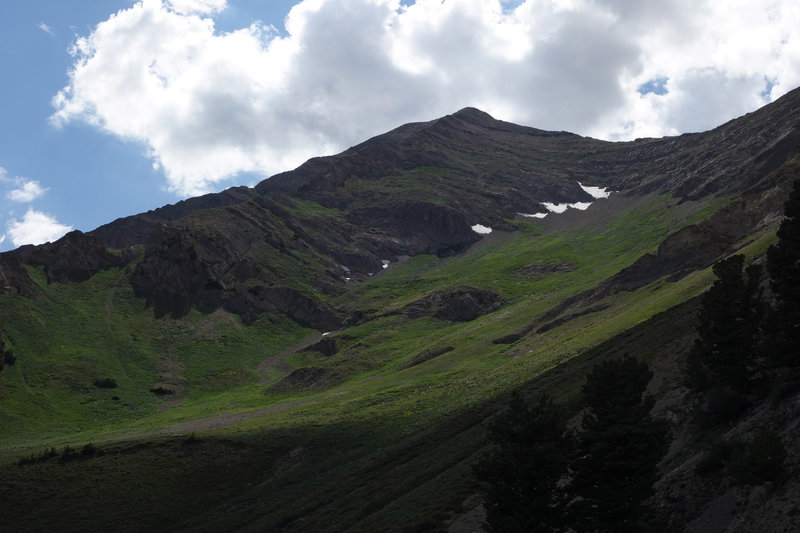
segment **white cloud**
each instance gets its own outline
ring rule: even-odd
[[[206,14],[217,13],[223,11],[227,6],[227,0],[168,0],[167,5],[174,11],[181,14],[197,13]]]
[[[21,178],[16,178],[14,181],[17,187],[17,188],[7,192],[7,198],[15,202],[24,203],[28,203],[43,195],[48,189],[40,185],[38,181]]]
[[[40,22],[40,23],[37,27],[42,31],[52,36],[56,35],[55,34],[54,30],[44,22]]]
[[[60,224],[56,219],[44,213],[29,208],[21,221],[15,219],[9,222],[7,235],[11,238],[12,243],[16,247],[28,244],[40,244],[57,240],[72,229],[72,227]]]
[[[406,7],[397,0],[306,0],[295,5],[287,18],[285,35],[259,23],[230,33],[217,32],[209,16],[226,8],[225,0],[144,0],[100,23],[91,34],[76,41],[69,85],[54,98],[54,124],[83,121],[114,135],[146,144],[154,164],[164,169],[170,189],[184,196],[217,188],[220,182],[240,172],[272,173],[294,167],[310,156],[337,151],[404,122],[434,118],[469,105],[484,109],[499,118],[546,129],[567,130],[609,139],[625,139],[707,129],[751,110],[800,85],[800,7],[795,0],[658,0],[646,3],[615,0],[420,0]],[[659,90],[642,94],[640,88],[650,86]]]

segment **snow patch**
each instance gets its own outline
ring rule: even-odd
[[[549,211],[555,213],[563,213],[566,211],[570,204],[566,203],[561,204],[557,204],[546,202],[542,202],[541,205],[545,207]]]
[[[607,190],[607,188],[592,186],[585,186],[578,181],[578,185],[587,193],[590,194],[593,198],[598,199],[602,199],[609,198],[611,192]]]
[[[475,232],[479,234],[483,234],[484,235],[489,234],[492,232],[492,228],[484,226],[480,224],[476,224],[471,227],[471,229]]]
[[[541,219],[546,217],[548,213],[524,213],[518,212],[517,215],[527,218],[536,218]]]
[[[391,261],[383,259],[385,260],[382,260],[382,268],[385,269],[389,267],[390,262]]]
[[[548,211],[559,214],[563,213],[569,208],[581,210],[586,210],[593,202],[584,202],[566,203],[558,204],[543,202],[542,204]]]

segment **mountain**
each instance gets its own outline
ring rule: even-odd
[[[250,188],[238,187],[114,221],[88,233],[72,232],[58,241],[0,254],[0,341],[12,357],[0,373],[0,449],[6,482],[0,492],[10,508],[0,516],[0,526],[17,527],[27,508],[73,484],[77,490],[37,518],[40,527],[98,526],[113,518],[121,529],[159,529],[356,530],[457,527],[462,501],[470,511],[479,508],[469,467],[486,443],[481,424],[510,391],[549,392],[579,412],[577,394],[590,364],[630,352],[655,367],[656,412],[671,416],[675,435],[688,427],[692,399],[682,386],[682,367],[694,334],[697,297],[712,283],[712,263],[736,252],[758,262],[772,243],[793,181],[800,178],[800,89],[763,108],[707,132],[615,143],[514,125],[470,107],[430,122],[407,124],[333,156],[316,158]],[[696,522],[716,503],[713,489],[677,475],[698,443],[684,439],[665,461],[659,508],[675,530]],[[719,523],[765,524],[773,515],[755,516],[797,490],[790,483]],[[24,466],[5,464],[31,454],[36,457]],[[41,451],[68,444],[75,453]],[[669,479],[695,487],[681,491]],[[680,495],[701,493],[691,504]]]

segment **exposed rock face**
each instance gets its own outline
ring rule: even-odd
[[[139,296],[145,297],[159,315],[170,314],[178,316],[186,313],[192,307],[208,312],[220,307],[240,315],[247,324],[255,320],[263,313],[284,313],[301,324],[325,330],[335,329],[340,322],[334,312],[325,304],[293,287],[272,283],[274,265],[257,263],[254,258],[260,250],[271,246],[254,226],[241,223],[234,232],[209,232],[192,225],[160,225],[148,243],[145,257],[136,267],[130,281]]]
[[[609,280],[608,285],[611,290],[634,290],[666,275],[672,280],[676,280],[695,270],[705,268],[731,251],[738,242],[754,232],[767,219],[773,218],[780,212],[783,202],[788,195],[788,188],[792,179],[800,178],[800,169],[794,165],[789,165],[746,192],[740,197],[700,223],[687,226],[668,236],[660,245],[654,254],[646,254],[629,267],[621,271]]]
[[[536,263],[522,268],[515,271],[517,275],[529,278],[537,278],[553,274],[562,273],[572,272],[576,267],[573,263],[560,263],[540,264]]]
[[[112,267],[124,265],[132,259],[131,252],[112,253],[108,250],[99,238],[76,230],[69,233],[57,241],[34,247],[30,246],[22,247],[16,251],[24,263],[32,265],[43,265],[49,283],[56,282],[64,283],[85,281],[98,272]]]
[[[354,211],[348,217],[349,221],[358,226],[371,225],[394,237],[384,245],[396,254],[416,255],[422,253],[433,253],[441,255],[456,251],[480,239],[479,235],[472,231],[466,217],[461,213],[445,206],[424,202],[405,201],[400,204],[370,207]]]
[[[100,271],[127,264],[133,257],[131,251],[110,252],[98,238],[76,230],[69,233],[57,241],[37,246],[24,246],[12,251],[0,255],[0,293],[18,292],[25,297],[32,298],[40,292],[28,275],[25,265],[43,266],[49,283],[58,282],[63,283],[84,281]]]
[[[200,210],[223,207],[239,204],[252,197],[252,190],[246,187],[232,187],[224,191],[188,199],[140,214],[121,218],[101,226],[90,232],[101,240],[108,248],[123,248],[137,244],[143,244],[156,228],[161,223],[177,220]]]
[[[223,297],[223,307],[228,310],[241,316],[246,323],[254,321],[261,313],[284,313],[300,324],[309,326],[324,331],[328,331],[338,328],[341,324],[341,320],[329,306],[290,287],[265,287],[261,286],[248,288],[239,287],[234,292]]]
[[[471,321],[483,315],[497,310],[504,305],[503,299],[494,292],[468,287],[459,287],[433,293],[424,298],[410,304],[405,309],[405,314],[411,318],[418,318],[424,316],[431,316],[443,320],[462,322]]]
[[[450,352],[455,349],[451,346],[445,346],[443,347],[426,350],[416,355],[406,366],[408,368],[422,364],[439,356]]]
[[[337,353],[339,349],[338,343],[336,338],[328,336],[322,339],[308,348],[311,350],[318,351],[327,357],[331,357]]]
[[[18,254],[9,252],[10,253],[0,254],[0,294],[9,294],[18,293],[24,297],[29,298],[35,298],[40,292],[33,281],[29,276],[25,265],[20,258]]]
[[[295,370],[285,377],[271,386],[272,389],[283,392],[291,392],[326,386],[327,387],[335,385],[342,381],[343,377],[324,368],[314,367],[304,367]]]
[[[7,365],[13,365],[16,361],[16,357],[13,350],[10,345],[7,341],[4,331],[0,328],[0,371],[2,371],[3,367]]]

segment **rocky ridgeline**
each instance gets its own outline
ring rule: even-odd
[[[49,282],[67,283],[85,280],[100,270],[127,265],[137,257],[134,247],[144,246],[144,257],[132,267],[129,280],[138,295],[148,300],[157,314],[181,315],[193,307],[206,311],[222,307],[241,315],[248,323],[264,313],[282,313],[301,323],[328,331],[345,319],[323,301],[340,293],[345,285],[381,271],[383,265],[405,255],[457,253],[483,237],[471,229],[476,223],[499,230],[514,230],[508,222],[517,213],[539,213],[543,202],[562,203],[593,201],[577,182],[605,188],[633,201],[650,193],[667,193],[681,201],[722,193],[736,199],[713,217],[675,232],[657,249],[595,290],[598,295],[635,288],[663,276],[678,277],[712,262],[761,225],[779,215],[788,182],[798,173],[800,148],[800,91],[794,91],[771,105],[706,133],[612,144],[563,132],[548,132],[499,121],[471,107],[434,121],[404,125],[336,155],[311,159],[298,168],[263,181],[253,189],[238,187],[114,221],[88,234],[73,232],[56,242],[34,247],[28,246],[0,255],[0,291],[34,297],[38,290],[27,274],[27,266],[42,266]]]

